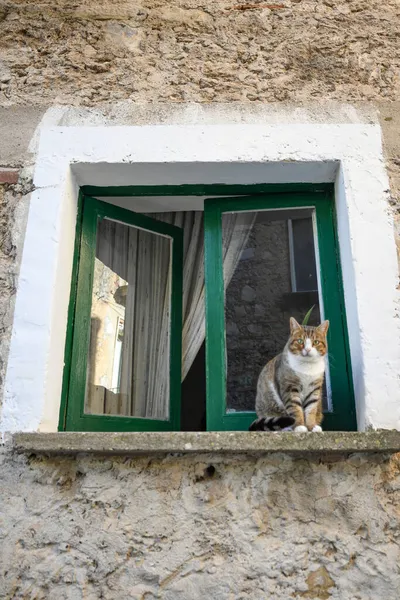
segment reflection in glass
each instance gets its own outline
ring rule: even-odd
[[[171,290],[171,239],[161,235],[107,219],[98,222],[91,313],[91,324],[85,407],[85,413],[154,418],[164,420],[169,419],[169,370]]]
[[[227,363],[227,412],[254,410],[258,376],[267,362],[282,351],[289,335],[289,319],[291,315],[301,323],[308,310],[315,305],[308,325],[320,324],[319,298],[316,269],[312,213],[310,209],[291,209],[244,213],[247,220],[236,224],[233,233],[230,224],[235,213],[227,213],[222,215],[222,228],[224,249],[233,234],[240,243],[241,253],[233,274],[228,272],[224,261],[224,278],[228,283],[225,300],[226,349]],[[326,408],[327,402],[325,393],[324,403]]]

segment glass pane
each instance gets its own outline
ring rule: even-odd
[[[254,410],[258,376],[265,364],[283,350],[289,335],[289,320],[291,316],[301,323],[308,310],[315,304],[308,325],[320,324],[319,298],[316,269],[312,213],[311,209],[266,211],[229,213],[223,214],[222,219],[225,295],[226,354],[227,358],[227,412]],[[326,391],[323,405],[328,406]]]
[[[305,291],[313,291],[318,289],[315,259],[315,255],[312,217],[306,218],[288,219],[289,233],[289,245],[291,256],[290,255],[292,270],[292,291],[300,292]]]
[[[91,324],[85,407],[85,413],[152,418],[162,420],[169,420],[170,324],[171,298],[171,239],[149,231],[110,220],[104,219],[98,223],[96,252],[91,312]]]

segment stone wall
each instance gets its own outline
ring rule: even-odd
[[[17,183],[18,177],[18,171],[10,170],[4,170],[0,169],[0,398],[2,398],[2,392],[7,361],[9,341],[12,327],[13,312],[16,292],[18,281],[19,267],[22,253],[23,241],[27,216],[27,211],[31,184],[25,182]],[[6,181],[2,183],[2,179]]]
[[[0,597],[5,599],[32,598],[39,600],[153,599],[178,600],[213,598],[220,600],[302,599],[347,600],[398,600],[400,587],[399,562],[399,511],[400,467],[399,456],[355,454],[349,457],[294,458],[287,454],[270,454],[259,458],[243,455],[168,456],[164,458],[45,458],[13,455],[4,450],[0,454],[1,473],[0,486]]]
[[[1,51],[0,102],[32,105],[57,103],[96,106],[100,102],[130,99],[136,102],[214,102],[253,101],[270,102],[287,100],[302,103],[313,98],[336,99],[343,101],[397,99],[400,90],[398,34],[399,6],[397,0],[292,0],[240,2],[233,0],[173,0],[167,3],[163,0],[99,0],[89,0],[78,4],[68,1],[0,0],[0,45]]]

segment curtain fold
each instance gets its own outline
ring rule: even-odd
[[[184,236],[183,298],[182,366],[182,381],[184,380],[205,338],[205,287],[204,264],[204,211],[186,211],[171,213],[159,213],[147,215],[183,228]],[[255,219],[256,212],[224,213],[222,223],[224,287],[228,286],[245,247]]]
[[[118,395],[119,403],[119,414],[131,416],[153,418],[165,420],[169,415],[169,367],[171,275],[171,240],[161,235],[105,219],[99,225],[97,239],[97,258],[126,282],[124,295],[119,293],[120,287],[113,297],[125,306],[124,327],[122,346]]]
[[[170,336],[171,262],[170,244],[167,238],[106,219],[99,224],[97,258],[127,282],[125,301],[125,321],[120,370],[120,382],[121,414],[148,418],[167,419],[169,414],[169,358]],[[184,211],[147,214],[152,218],[167,222],[183,229],[183,248],[184,254],[183,277],[182,371],[182,380],[184,380],[205,338],[204,227],[204,213],[200,211]],[[255,217],[255,213],[238,212],[223,215],[223,250],[224,286],[226,290],[246,245]]]

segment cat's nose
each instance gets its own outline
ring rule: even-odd
[[[310,340],[308,339],[307,339],[304,346],[304,349],[307,355],[308,354],[311,352],[312,348],[312,344]]]

